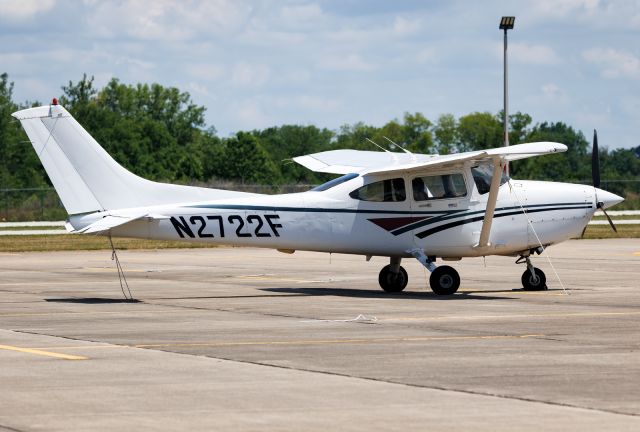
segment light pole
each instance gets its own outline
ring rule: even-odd
[[[500,22],[499,29],[504,31],[504,105],[503,109],[504,119],[504,146],[509,147],[509,137],[508,133],[509,129],[508,104],[508,78],[507,55],[507,31],[514,28],[515,17],[511,16],[503,16]],[[509,174],[509,166],[507,162],[505,166],[505,171],[508,176]]]

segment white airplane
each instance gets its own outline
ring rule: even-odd
[[[546,290],[546,274],[533,266],[530,257],[550,245],[580,235],[598,207],[603,210],[624,200],[620,197],[598,188],[596,146],[594,166],[594,186],[551,182],[512,180],[503,174],[504,165],[513,160],[566,151],[567,147],[560,143],[541,142],[440,156],[382,151],[335,150],[297,157],[292,160],[313,171],[343,175],[307,192],[276,195],[256,194],[152,182],[137,176],[119,165],[54,98],[51,105],[26,109],[13,114],[22,124],[69,216],[67,230],[76,233],[272,248],[289,254],[297,250],[352,254],[389,257],[390,263],[379,272],[379,283],[384,291],[401,292],[408,283],[407,271],[400,265],[403,258],[415,258],[431,272],[430,285],[435,294],[452,295],[459,288],[460,278],[456,269],[446,265],[436,266],[436,258],[448,261],[491,255],[513,256],[528,266],[520,279],[525,290]]]

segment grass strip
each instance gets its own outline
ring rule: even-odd
[[[108,237],[89,235],[21,235],[19,236],[0,236],[0,252],[57,251],[90,250],[95,250],[110,249]],[[206,248],[217,247],[214,245],[203,243],[195,243],[174,241],[152,240],[121,238],[113,238],[115,248],[120,250],[141,249],[193,248]]]
[[[588,225],[583,238],[588,239],[620,238],[640,238],[640,225],[617,225],[616,227],[618,231],[617,233],[613,231],[609,225]]]
[[[0,252],[60,251],[87,250],[99,250],[110,249],[108,238],[103,236],[83,235],[22,235],[18,236],[0,236]],[[120,250],[145,249],[190,248],[212,248],[217,246],[205,243],[197,243],[174,241],[152,240],[121,238],[113,238],[114,246]],[[640,225],[617,225],[618,233],[614,232],[608,225],[589,225],[583,239],[626,238],[640,238]]]

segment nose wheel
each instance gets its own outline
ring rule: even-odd
[[[524,291],[538,291],[547,290],[548,288],[546,284],[546,275],[540,268],[534,267],[531,261],[529,256],[521,257],[515,263],[521,263],[523,259],[526,261],[527,269],[523,273],[521,277],[521,281]]]
[[[548,289],[546,283],[546,278],[545,273],[540,269],[532,266],[532,270],[528,269],[524,271],[521,278],[522,286],[525,291],[539,291]]]
[[[457,271],[453,267],[447,266],[439,266],[430,274],[430,286],[433,292],[438,295],[452,295],[457,291],[460,285],[460,277]]]

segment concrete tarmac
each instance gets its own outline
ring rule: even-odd
[[[137,430],[318,430],[370,431],[375,430],[640,430],[640,242],[636,239],[570,241],[548,249],[553,264],[567,291],[566,295],[544,255],[534,260],[546,273],[550,291],[526,293],[519,288],[523,267],[510,258],[465,259],[453,264],[462,276],[461,290],[455,296],[435,297],[427,287],[427,274],[415,259],[402,261],[411,279],[404,293],[389,295],[378,289],[377,276],[387,259],[297,252],[291,256],[268,250],[226,248],[119,252],[136,303],[122,301],[116,270],[109,251],[0,254],[0,431]]]

